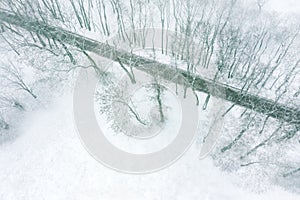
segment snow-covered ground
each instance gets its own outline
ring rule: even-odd
[[[199,153],[198,147],[195,143],[180,160],[170,167],[156,173],[145,175],[131,175],[116,172],[103,166],[91,157],[81,144],[80,140],[75,130],[73,119],[72,94],[66,94],[54,100],[51,105],[26,114],[25,120],[21,123],[19,128],[20,136],[13,141],[5,143],[0,146],[0,200],[7,200],[61,199],[114,200],[138,200],[142,199],[181,200],[227,200],[253,199],[260,200],[277,199],[296,200],[300,199],[300,195],[290,193],[278,187],[272,186],[265,193],[255,194],[240,187],[234,176],[223,173],[213,165],[212,160],[208,157],[203,160],[198,159]]]
[[[266,9],[270,10],[271,11],[275,11],[279,13],[292,13],[290,12],[299,13],[300,11],[300,5],[298,0],[266,0]]]
[[[95,199],[108,200],[138,200],[143,199],[156,200],[209,200],[213,199],[220,200],[260,199],[265,200],[273,199],[300,200],[300,194],[294,194],[278,186],[266,185],[257,193],[250,190],[261,186],[252,187],[246,184],[255,184],[255,181],[248,181],[252,176],[257,177],[256,173],[265,173],[261,171],[257,171],[244,168],[243,173],[251,174],[243,180],[237,174],[223,172],[215,166],[211,158],[199,159],[200,148],[195,142],[180,160],[171,166],[161,171],[145,175],[132,175],[116,172],[103,166],[90,155],[83,146],[76,131],[75,124],[73,120],[72,93],[68,92],[63,95],[58,95],[52,100],[48,100],[52,104],[45,103],[46,93],[52,93],[51,89],[47,90],[43,87],[36,86],[35,91],[45,96],[38,96],[38,102],[27,102],[37,106],[22,113],[22,117],[18,114],[18,125],[14,124],[9,132],[13,132],[16,137],[10,140],[0,144],[0,200],[69,199],[91,200]],[[293,12],[300,13],[300,5],[297,0],[267,0],[265,9],[278,12],[278,15]],[[83,32],[88,36],[102,41],[101,35],[89,32]],[[48,59],[41,64],[43,68],[47,65]],[[291,151],[296,155],[290,156],[297,158],[296,151]],[[7,52],[3,52],[4,57],[8,57]],[[160,59],[167,61],[164,56]],[[39,87],[41,91],[36,91]],[[11,115],[15,120],[15,115]],[[257,0],[248,0],[254,2]]]

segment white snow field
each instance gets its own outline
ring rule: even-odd
[[[72,95],[66,94],[54,100],[51,105],[27,114],[24,121],[20,125],[20,136],[12,142],[7,142],[0,146],[0,200],[7,200],[63,200],[67,199],[90,200],[187,200],[238,200],[242,199],[269,200],[283,199],[288,200],[300,200],[300,195],[290,193],[278,187],[270,186],[266,192],[257,194],[240,187],[234,176],[223,173],[213,165],[212,160],[208,157],[203,160],[198,159],[199,149],[195,143],[180,160],[170,167],[156,173],[144,175],[132,175],[116,172],[101,165],[84,149],[76,132],[73,120]]]
[[[73,113],[73,94],[67,89],[63,95],[56,94],[52,100],[47,98],[47,93],[52,93],[51,89],[37,86],[35,92],[43,94],[35,100],[23,104],[35,107],[27,109],[22,114],[10,115],[15,120],[9,133],[13,133],[11,139],[0,144],[0,200],[242,200],[300,200],[300,193],[293,193],[279,186],[271,185],[267,182],[263,182],[263,188],[259,189],[262,184],[257,181],[257,174],[263,174],[266,172],[249,168],[243,168],[242,172],[231,173],[223,171],[214,165],[213,160],[210,156],[200,160],[200,148],[195,141],[191,147],[179,160],[169,167],[155,173],[139,175],[134,175],[117,172],[104,166],[93,158],[85,149],[76,130]],[[300,14],[300,5],[299,0],[267,0],[264,9],[278,13],[278,16],[294,13]],[[79,29],[79,33],[101,41],[100,35]],[[293,154],[290,158],[298,158],[299,147],[290,150]],[[137,146],[130,146],[132,151],[143,150]],[[115,144],[129,145],[125,139]],[[9,57],[5,49],[2,57]],[[257,0],[247,0],[254,5]],[[206,126],[207,122],[203,120],[199,122]],[[48,63],[46,56],[44,61],[43,65]],[[248,177],[241,178],[246,172]],[[63,0],[59,2],[68,2]]]

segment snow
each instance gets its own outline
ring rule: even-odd
[[[300,11],[300,4],[298,0],[267,0],[266,3],[266,8],[271,11],[275,11],[279,13],[299,13]]]
[[[156,173],[144,175],[132,175],[119,173],[105,167],[92,158],[83,147],[76,133],[73,120],[72,99],[72,94],[66,94],[55,99],[51,105],[32,112],[28,112],[18,131],[20,136],[13,141],[5,143],[0,146],[0,200],[53,199],[70,199],[133,200],[147,199],[180,200],[189,200],[250,199],[264,200],[273,199],[281,199],[294,200],[299,199],[300,195],[292,194],[278,187],[272,186],[265,193],[255,194],[240,187],[236,178],[231,174],[227,174],[214,167],[212,160],[208,157],[202,160],[198,159],[199,149],[195,143],[184,156],[172,166]]]
[[[249,190],[260,186],[257,182],[257,174],[264,174],[257,168],[244,168],[238,172],[230,173],[222,172],[219,168],[215,167],[212,158],[199,159],[200,148],[196,143],[173,165],[161,171],[145,175],[132,175],[119,173],[105,167],[92,158],[82,145],[76,130],[73,119],[72,94],[68,93],[62,96],[57,95],[50,105],[40,107],[40,103],[36,103],[35,111],[27,110],[24,116],[24,120],[15,120],[20,124],[11,131],[17,137],[0,145],[0,200],[55,199],[68,199],[135,200],[145,199],[180,200],[202,200],[227,199],[231,200],[250,199],[266,200],[271,199],[282,199],[293,200],[300,199],[300,195],[289,192],[278,186],[270,185],[266,182],[259,194]],[[276,12],[280,15],[292,12],[299,13],[300,5],[297,0],[267,0],[264,9]],[[102,42],[104,37],[97,33],[77,29],[78,33],[95,39]],[[298,158],[300,147],[295,145],[295,149],[289,149],[290,158]],[[167,64],[172,60],[157,53],[156,59]],[[131,142],[128,150],[142,151],[141,147]],[[125,139],[114,144],[127,146],[129,142]],[[32,76],[31,72],[25,72],[25,79],[29,81]],[[52,93],[50,89],[46,91],[43,86],[39,92]],[[210,71],[201,71],[201,74],[215,74]],[[208,127],[209,123],[202,119],[202,123]],[[137,51],[141,55],[148,57],[146,53]],[[118,27],[111,27],[112,33]],[[183,67],[184,63],[178,63],[179,67]],[[4,56],[8,56],[5,48]],[[42,63],[48,66],[48,61]],[[37,100],[49,104],[44,100]],[[32,50],[27,52],[32,55]],[[74,25],[77,19],[74,17]],[[18,118],[22,118],[18,112]],[[243,174],[249,174],[246,178]],[[266,96],[270,95],[264,92]]]
[[[182,114],[181,107],[180,103],[175,94],[170,91],[167,88],[163,96],[163,100],[164,104],[167,108],[164,113],[166,118],[167,123],[163,125],[154,125],[154,128],[148,126],[143,129],[138,129],[139,135],[127,135],[128,133],[137,132],[129,129],[126,133],[116,133],[110,126],[112,125],[107,120],[107,116],[104,114],[99,114],[99,110],[97,110],[97,106],[95,106],[95,112],[98,124],[103,130],[105,136],[111,143],[124,151],[137,154],[142,154],[151,153],[157,151],[166,147],[170,142],[174,140],[180,127]],[[149,113],[154,110],[157,111],[156,105],[158,103],[148,99],[147,97],[147,92],[150,93],[144,88],[150,85],[145,84],[140,87],[136,91],[132,91],[132,101],[134,104],[138,114],[144,118],[145,120],[146,116],[150,118]],[[135,125],[138,127],[141,125],[134,119],[132,119],[128,122]],[[127,107],[122,106],[122,110],[125,108],[125,112],[127,112]],[[141,135],[140,131],[143,131],[143,134]],[[151,119],[147,120],[151,122]],[[157,123],[156,121],[153,123]]]

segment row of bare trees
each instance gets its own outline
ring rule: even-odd
[[[224,1],[192,0],[131,0],[127,1],[117,0],[71,0],[67,1],[53,0],[42,0],[38,1],[28,0],[2,0],[0,4],[1,8],[8,10],[17,16],[36,20],[70,30],[81,32],[97,32],[97,38],[105,39],[116,33],[120,39],[128,43],[132,53],[136,47],[146,48],[147,28],[161,27],[161,48],[159,52],[153,48],[153,54],[161,53],[169,56],[181,65],[175,67],[184,68],[190,75],[200,75],[212,80],[217,83],[222,83],[239,89],[241,95],[239,101],[248,101],[242,94],[252,94],[273,100],[275,109],[277,104],[282,103],[295,108],[299,108],[299,80],[300,58],[297,52],[299,45],[299,24],[284,24],[263,10],[265,1],[257,1],[258,8],[245,8],[238,0]],[[299,139],[299,122],[288,123],[262,115],[248,109],[242,109],[240,114],[240,126],[232,130],[230,139],[226,138],[215,155],[225,154],[229,157],[238,158],[238,166],[250,166],[268,161],[257,161],[259,152],[277,145],[290,145]],[[90,54],[74,42],[74,45],[67,44],[62,40],[36,32],[25,31],[5,22],[1,22],[2,32],[1,37],[17,55],[21,54],[19,48],[28,47],[46,52],[55,58],[60,58],[63,63],[73,63],[67,67],[60,66],[50,69],[56,72],[69,72],[80,67],[92,67],[99,70],[97,63]],[[35,98],[36,96],[32,89],[18,74],[12,65],[4,70],[10,75],[5,78]],[[162,109],[161,88],[156,85],[157,101],[160,108],[160,115],[162,122],[165,118]],[[222,117],[232,117],[231,111],[241,109],[232,103]],[[119,64],[130,76],[132,69],[120,60]],[[144,122],[129,104],[125,104],[134,114],[138,121]],[[170,39],[167,30],[175,30],[175,38]],[[88,64],[84,65],[80,64],[81,55],[86,59]],[[208,94],[203,109],[207,107],[211,94]],[[220,155],[216,160],[223,162]],[[237,156],[235,152],[239,152]]]

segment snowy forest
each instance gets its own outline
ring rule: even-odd
[[[0,177],[0,199],[64,199],[71,196],[75,199],[275,199],[300,199],[300,13],[279,14],[268,9],[273,0],[0,0],[0,168],[4,173]],[[96,73],[98,81],[94,97],[94,107],[98,122],[110,130],[111,138],[119,137],[121,132],[130,137],[148,137],[139,133],[166,131],[166,135],[174,131],[170,127],[180,123],[180,109],[174,99],[191,97],[200,116],[199,122],[190,115],[188,122],[197,121],[198,128],[190,155],[179,160],[178,169],[176,164],[159,172],[141,177],[105,171],[106,175],[101,175],[102,166],[95,164],[80,143],[73,124],[72,93],[79,75],[90,69]],[[152,83],[144,85],[138,80],[139,72],[147,75]],[[134,95],[129,93],[133,85],[142,85]],[[89,186],[81,185],[67,186],[76,179]],[[231,177],[224,183],[219,180],[215,182],[218,176]],[[155,186],[136,186],[140,184],[160,184],[160,189]],[[48,110],[50,115],[32,117]],[[170,92],[165,83],[174,86],[174,91]],[[187,181],[188,189],[181,185],[179,181]],[[272,197],[271,186],[279,190]],[[98,178],[107,180],[111,181],[97,183]],[[41,124],[36,130],[29,127]],[[71,109],[67,115],[61,110]],[[191,179],[205,179],[200,183]],[[121,190],[119,195],[114,194],[114,190]],[[41,128],[44,120],[47,128]],[[59,187],[71,188],[65,191]],[[55,180],[65,181],[58,184]],[[99,191],[103,184],[106,188]],[[161,184],[158,177],[163,179]]]

